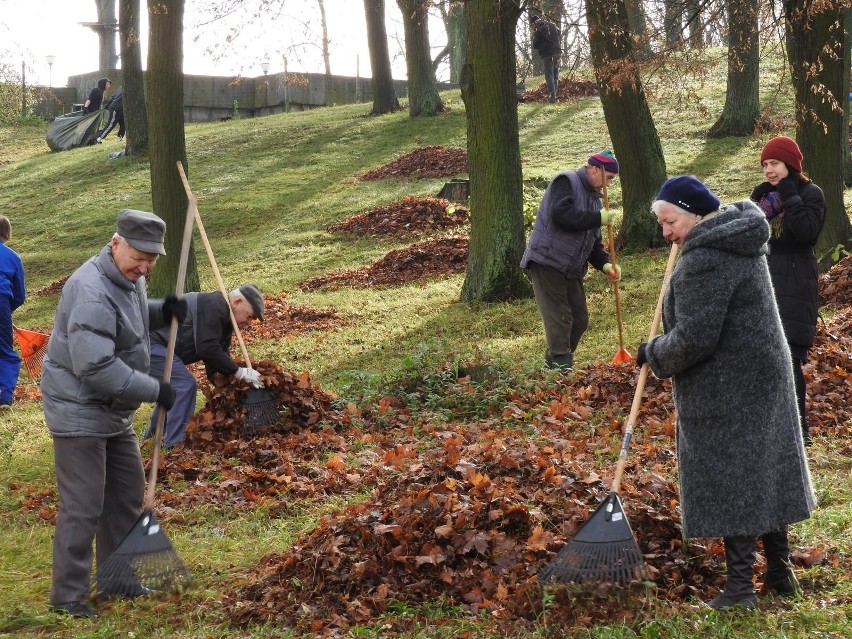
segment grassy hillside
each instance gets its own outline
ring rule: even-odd
[[[545,394],[561,392],[558,380],[538,372],[545,344],[534,300],[471,307],[458,302],[463,274],[395,287],[305,291],[298,287],[305,278],[365,265],[410,241],[350,237],[325,231],[328,225],[408,195],[435,196],[446,179],[358,181],[359,175],[421,146],[466,147],[464,108],[457,91],[442,96],[450,111],[437,117],[412,120],[403,112],[376,118],[366,117],[367,105],[340,106],[259,118],[186,125],[190,182],[227,286],[255,281],[267,295],[285,295],[289,304],[334,312],[341,320],[335,330],[313,330],[251,341],[253,359],[270,359],[295,372],[308,371],[315,382],[349,402],[366,405],[412,377],[433,383],[435,371],[478,363],[489,363],[506,386],[527,378]],[[0,557],[0,637],[277,637],[290,636],[273,625],[237,631],[227,625],[221,613],[222,599],[268,550],[286,548],[317,524],[320,515],[365,498],[369,486],[329,497],[292,498],[283,509],[233,512],[199,503],[168,522],[169,535],[198,577],[197,587],[180,600],[115,603],[95,622],[66,621],[47,613],[52,526],[22,506],[22,494],[51,504],[52,450],[38,401],[20,403],[0,426],[1,533],[5,540]],[[0,129],[0,211],[13,221],[12,247],[24,258],[30,299],[15,315],[16,325],[50,328],[58,295],[31,295],[68,275],[109,240],[119,208],[151,209],[148,164],[132,159],[107,159],[107,154],[122,148],[113,136],[103,145],[51,154],[44,142],[45,125]],[[819,592],[819,579],[834,584],[849,564],[845,561],[809,574],[806,599],[752,614],[710,615],[688,604],[675,608],[647,593],[621,618],[585,628],[548,625],[546,615],[516,632],[521,636],[632,637],[852,637],[848,622],[852,593],[847,585]],[[707,140],[702,135],[721,108],[725,93],[709,83],[687,103],[661,85],[655,87],[652,105],[670,174],[693,173],[704,179],[723,200],[743,199],[762,178],[757,156],[770,134],[741,139]],[[531,103],[518,107],[524,179],[549,179],[555,172],[584,164],[588,155],[610,145],[599,100],[563,104]],[[820,437],[810,455],[824,510],[819,518],[796,528],[800,543],[830,547],[844,557],[852,550],[848,536],[852,521],[849,458],[832,451],[832,441]],[[646,338],[668,250],[623,256],[621,294],[628,351]],[[394,616],[408,619],[406,637],[509,636],[508,630],[436,602],[435,608],[397,609]],[[592,325],[577,354],[579,368],[613,357],[618,345],[611,288],[594,272],[587,280]],[[459,423],[427,398],[411,414],[411,424]],[[216,287],[200,242],[195,243],[203,289]],[[354,628],[347,636],[384,636],[380,622]],[[791,105],[780,100],[770,115],[783,131]],[[485,388],[467,404],[477,416],[493,398]],[[142,408],[136,421],[141,433],[151,407]],[[621,198],[617,181],[609,195],[614,207]],[[317,458],[317,474],[327,465],[330,452]],[[601,451],[600,468],[608,469],[613,457]],[[766,99],[778,97],[767,81]]]

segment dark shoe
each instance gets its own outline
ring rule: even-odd
[[[50,610],[58,614],[69,615],[76,618],[89,618],[96,617],[97,613],[92,608],[85,604],[78,602],[68,602],[66,603],[58,604],[50,607]]]
[[[791,563],[788,561],[784,563],[783,570],[775,568],[771,571],[767,573],[761,590],[761,594],[770,594],[778,596],[795,596],[802,593],[802,588],[796,576]]]
[[[709,601],[704,603],[709,607],[715,609],[721,609],[739,606],[748,609],[754,609],[757,604],[757,596],[753,593],[729,594],[728,591],[723,591],[720,595]]]
[[[757,598],[755,594],[752,581],[755,549],[755,539],[751,537],[725,537],[724,541],[727,569],[727,580],[726,589],[716,597],[705,604],[715,609],[739,606],[751,609],[757,606]]]
[[[563,373],[568,373],[573,371],[573,353],[570,353],[562,355],[551,356],[549,350],[545,355],[545,363],[548,368],[554,370],[558,370]]]

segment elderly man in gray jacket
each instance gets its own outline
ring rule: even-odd
[[[117,231],[100,253],[87,261],[69,278],[62,291],[44,364],[41,382],[45,420],[53,438],[59,505],[53,548],[53,575],[50,602],[53,611],[79,617],[92,617],[96,613],[87,604],[93,555],[92,544],[97,535],[97,565],[101,565],[131,528],[141,512],[145,481],[138,439],[132,427],[134,413],[142,402],[156,402],[167,410],[175,401],[172,387],[149,375],[149,329],[169,323],[174,316],[181,320],[186,314],[186,303],[173,297],[157,301],[147,299],[145,279],[160,255],[164,254],[165,222],[151,213],[124,209],[117,216]]]

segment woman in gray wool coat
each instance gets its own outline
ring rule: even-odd
[[[683,528],[687,537],[724,537],[727,570],[727,589],[707,604],[715,609],[739,605],[752,608],[758,603],[753,586],[754,554],[758,537],[762,540],[768,566],[761,592],[785,595],[801,592],[790,562],[787,525],[809,518],[815,503],[798,416],[789,348],[784,336],[765,258],[769,227],[764,214],[749,200],[721,207],[718,198],[694,176],[677,176],[664,183],[652,207],[667,239],[682,247],[664,299],[663,314],[665,333],[640,346],[636,364],[647,362],[657,378],[672,377],[677,419],[677,452]]]

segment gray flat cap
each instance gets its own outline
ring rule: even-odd
[[[134,248],[145,253],[165,255],[164,241],[166,230],[166,224],[162,219],[152,213],[129,209],[124,209],[119,212],[117,220],[117,233],[121,236]]]
[[[262,294],[259,288],[252,284],[245,284],[238,289],[250,304],[253,310],[255,317],[262,321],[264,320],[264,303]]]

